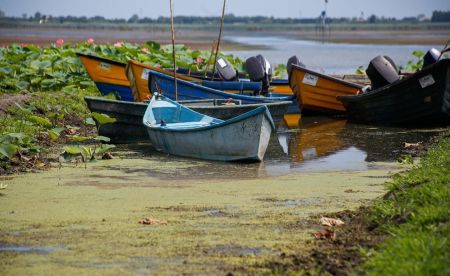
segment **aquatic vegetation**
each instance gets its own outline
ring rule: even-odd
[[[104,158],[106,153],[108,153],[111,149],[115,148],[115,145],[107,144],[103,144],[109,142],[110,142],[110,138],[103,136],[98,135],[89,137],[90,136],[86,136],[74,135],[70,136],[71,140],[77,142],[90,142],[90,145],[72,146],[64,146],[64,154],[70,159],[77,156],[81,156],[84,162],[88,161],[92,161],[96,159],[96,155],[98,157]],[[87,118],[83,121],[86,125],[97,126],[97,130],[103,125],[116,122],[116,118],[112,118],[105,114],[101,114],[96,112],[92,112],[93,118]]]
[[[145,43],[141,45],[124,42],[117,42],[113,45],[109,44],[96,45],[92,40],[74,45],[64,44],[63,40],[58,39],[55,44],[48,47],[41,47],[33,45],[27,45],[23,46],[15,44],[0,49],[0,93],[16,93],[23,90],[36,91],[59,91],[76,92],[81,89],[96,91],[94,83],[90,79],[76,54],[77,52],[95,55],[114,60],[125,62],[131,59],[154,66],[172,68],[172,45],[164,45],[151,41]],[[205,70],[208,63],[212,63],[210,51],[193,50],[183,45],[175,45],[177,66],[192,70],[201,71]],[[221,53],[218,55],[227,58],[237,70],[243,71],[243,64],[242,60],[232,55]]]
[[[423,66],[423,58],[425,54],[424,52],[417,50],[416,50],[412,52],[412,55],[417,59],[408,61],[406,65],[403,69],[410,71],[416,71],[420,70]]]

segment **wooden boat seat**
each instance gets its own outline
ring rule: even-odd
[[[164,125],[166,126],[162,126],[159,124],[158,124],[154,126],[158,127],[173,129],[183,129],[194,128],[198,128],[210,125],[211,123],[199,121],[200,122],[188,122],[172,123],[168,123]]]

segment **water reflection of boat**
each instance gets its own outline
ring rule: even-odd
[[[279,141],[285,152],[294,160],[301,161],[315,158],[333,153],[338,150],[344,148],[346,145],[345,141],[338,136],[339,133],[344,130],[346,124],[346,120],[337,120],[315,117],[310,117],[308,118],[303,118],[300,130],[296,132],[279,133],[278,136]]]

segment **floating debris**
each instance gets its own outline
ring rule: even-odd
[[[165,220],[160,220],[152,218],[147,218],[149,217],[145,218],[144,219],[139,221],[140,224],[149,225],[165,225],[169,223]]]
[[[331,218],[325,217],[321,217],[319,221],[323,226],[328,226],[330,227],[343,225],[345,223],[342,220],[338,219]]]

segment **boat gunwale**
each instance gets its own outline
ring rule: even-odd
[[[332,81],[337,82],[341,84],[347,85],[355,88],[359,88],[360,89],[364,87],[364,85],[359,84],[351,82],[341,79],[315,71],[301,66],[300,65],[292,64],[293,68],[292,67],[291,76],[293,73],[295,68],[301,71],[305,71],[307,73],[317,75],[322,78]],[[301,82],[300,82],[301,84],[303,83]]]
[[[447,66],[447,71],[450,70],[450,59],[443,59],[432,65],[424,68],[418,71],[413,74],[409,75],[402,79],[400,79],[388,85],[381,87],[377,89],[356,95],[347,95],[337,96],[337,99],[341,101],[345,105],[346,102],[355,102],[364,101],[373,97],[377,97],[387,93],[391,93],[391,90],[396,86],[401,85],[412,80],[413,79],[417,79],[421,77],[426,75],[431,74],[435,71],[437,67],[443,66]]]
[[[146,114],[152,109],[149,104],[143,118],[143,124],[150,129],[153,130],[165,132],[186,132],[184,133],[195,131],[205,131],[214,129],[226,126],[232,124],[236,123],[241,122],[255,116],[262,114],[268,119],[272,128],[272,131],[276,130],[276,127],[274,123],[269,110],[267,106],[263,105],[255,108],[254,109],[234,117],[227,120],[221,120],[222,122],[215,124],[211,124],[204,126],[192,128],[179,129],[167,127],[162,127],[159,125],[153,125],[145,121]],[[164,101],[170,102],[180,107],[182,105],[165,97],[164,96]],[[187,107],[186,108],[191,112],[207,116],[202,114]]]
[[[101,57],[99,56],[87,54],[76,52],[76,55],[80,57],[83,57],[92,59],[103,62],[106,62],[123,67],[125,68],[127,64],[122,62],[106,58]]]
[[[205,90],[210,93],[225,97],[232,98],[247,100],[252,101],[261,101],[261,103],[266,103],[280,101],[290,101],[294,99],[295,95],[289,96],[264,97],[262,96],[250,96],[239,94],[234,94],[211,88],[192,82],[176,78],[178,83],[179,81],[183,85],[196,89]],[[173,81],[173,77],[169,75],[153,70],[149,70],[149,75],[152,74],[158,78],[162,78],[168,81]]]

